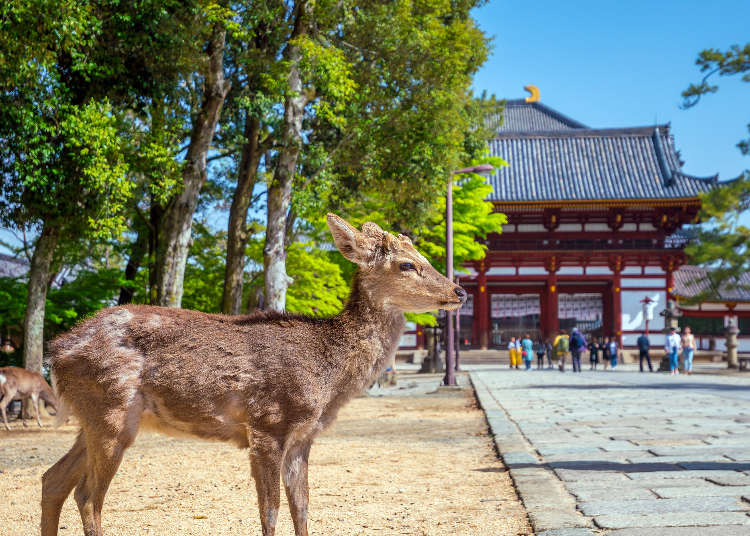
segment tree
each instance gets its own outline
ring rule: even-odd
[[[108,236],[122,228],[124,221],[122,211],[132,187],[125,178],[126,166],[122,158],[115,120],[109,105],[91,102],[80,106],[66,101],[65,89],[56,85],[56,80],[49,85],[44,80],[40,86],[22,84],[23,90],[7,89],[0,98],[0,137],[3,141],[1,152],[3,182],[0,188],[0,213],[6,225],[39,230],[30,267],[24,326],[24,364],[27,368],[40,371],[42,366],[43,325],[46,297],[55,249],[61,240],[72,240],[86,234],[100,238]]]
[[[225,22],[219,17],[214,17],[205,49],[205,58],[201,64],[202,68],[198,74],[203,78],[201,102],[192,124],[190,139],[182,169],[182,180],[179,193],[170,200],[165,212],[160,232],[161,246],[157,251],[157,299],[160,306],[181,307],[185,269],[189,248],[193,217],[200,192],[207,178],[207,159],[223,104],[230,87],[224,76],[224,52],[226,36]]]
[[[709,267],[706,274],[709,284],[704,286],[704,290],[693,298],[697,302],[720,298],[720,291],[733,290],[741,287],[746,290],[750,290],[741,280],[742,276],[750,272],[750,228],[741,223],[740,216],[750,208],[750,173],[746,172],[742,177],[716,187],[712,191],[701,195],[702,206],[700,216],[703,223],[695,228],[695,237],[686,248],[686,252],[692,262]]]
[[[717,299],[720,290],[730,290],[741,285],[740,278],[750,271],[750,229],[741,223],[741,215],[750,208],[750,172],[745,171],[738,178],[719,185],[711,191],[701,195],[702,206],[700,216],[703,224],[695,228],[696,237],[685,249],[691,261],[709,267],[707,276],[710,282],[695,300]],[[743,82],[750,82],[750,42],[743,47],[736,45],[723,52],[716,49],[707,49],[700,52],[696,62],[704,76],[699,83],[690,85],[683,93],[683,108],[689,108],[696,105],[704,95],[715,93],[719,90],[718,85],[710,83],[712,77],[742,75]],[[750,138],[739,142],[738,147],[744,156],[750,154]]]
[[[79,2],[40,0],[33,3],[14,1],[5,6],[0,26],[0,160],[3,181],[0,188],[3,224],[38,231],[31,263],[24,345],[26,367],[41,368],[44,305],[53,259],[59,244],[73,245],[87,237],[99,240],[118,235],[125,225],[125,208],[134,190],[129,174],[129,139],[141,110],[149,106],[182,64],[172,54],[183,49],[174,45],[193,36],[183,23],[195,19],[196,9],[191,2],[156,0],[125,5],[94,1]]]

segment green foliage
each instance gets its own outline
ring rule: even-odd
[[[226,232],[217,233],[210,230],[205,223],[195,222],[193,226],[193,240],[185,270],[185,278],[183,300],[182,304],[184,308],[217,313],[221,311],[222,288],[225,270]]]
[[[722,76],[730,76],[745,73],[742,77],[743,81],[750,82],[750,42],[743,47],[734,45],[724,52],[717,49],[706,49],[700,52],[696,62],[704,76],[700,83],[692,84],[682,92],[684,107],[692,107],[700,100],[701,96],[719,91],[718,85],[710,84],[709,80],[715,75]]]
[[[485,116],[490,110],[499,111],[499,103],[493,99],[475,99],[470,92],[472,76],[488,56],[489,42],[470,17],[469,10],[481,2],[447,2],[440,0],[427,0],[418,2],[396,2],[344,3],[331,29],[321,31],[317,39],[334,46],[346,57],[354,90],[337,110],[337,123],[322,115],[311,117],[309,143],[303,156],[303,177],[311,192],[297,205],[304,217],[315,219],[323,207],[358,221],[376,210],[395,229],[406,231],[420,226],[430,219],[435,208],[434,200],[442,194],[447,177],[459,164],[479,157],[485,150],[488,131],[484,127]]]
[[[750,272],[750,229],[740,223],[740,216],[750,208],[750,172],[746,171],[734,181],[721,184],[708,193],[701,195],[702,209],[700,216],[703,223],[695,228],[696,238],[685,248],[691,262],[707,266],[709,282],[705,290],[693,300],[697,302],[718,298],[719,289],[731,290],[740,286],[739,278]],[[727,76],[741,75],[741,81],[750,82],[750,42],[743,47],[735,45],[726,51],[707,49],[700,52],[696,62],[704,76],[700,83],[691,85],[682,93],[684,109],[697,104],[702,96],[718,91],[718,85],[708,83],[714,75]],[[743,154],[750,155],[750,139],[739,141],[738,146]]]
[[[286,265],[287,273],[292,280],[287,291],[286,311],[317,316],[330,316],[340,312],[350,291],[350,284],[344,277],[343,263],[352,264],[337,253],[320,247],[313,241],[303,243],[295,242],[288,247]],[[262,254],[263,240],[253,240],[248,247],[248,257],[261,267],[263,259]],[[248,293],[264,286],[263,273],[259,270],[250,283]]]
[[[731,290],[740,287],[740,277],[750,272],[750,228],[741,224],[740,217],[750,206],[750,173],[746,172],[743,177],[720,186],[701,196],[702,205],[701,216],[703,224],[695,228],[696,238],[685,248],[691,262],[707,266],[709,283],[705,291],[693,300],[699,302],[718,298],[718,289]]]
[[[206,39],[217,22],[227,28],[226,76],[233,84],[209,158],[232,158],[233,165],[210,169],[199,210],[211,211],[226,204],[228,176],[235,176],[244,144],[246,118],[259,117],[265,175],[272,174],[277,155],[284,100],[288,95],[288,60],[284,53],[293,32],[297,2],[223,2],[212,0],[145,0],[137,3],[59,0],[9,1],[0,8],[0,216],[3,224],[30,230],[46,221],[61,231],[52,271],[69,270],[78,275],[70,283],[49,292],[46,322],[49,335],[110,302],[123,281],[113,275],[123,266],[135,228],[144,230],[158,251],[158,210],[168,207],[181,187],[182,161],[194,114],[203,97]],[[304,116],[304,141],[292,201],[295,223],[287,257],[287,271],[294,281],[288,291],[287,310],[318,315],[335,314],[346,299],[354,266],[332,250],[323,215],[332,209],[358,224],[373,220],[388,229],[409,234],[437,266],[444,266],[444,190],[451,170],[482,156],[488,135],[485,120],[502,109],[496,99],[471,95],[472,77],[489,54],[489,40],[477,27],[469,13],[483,0],[414,0],[395,2],[320,0],[310,4],[310,31],[292,42],[301,48],[303,89],[311,99]],[[220,310],[226,234],[197,221],[186,271],[183,306],[206,311]],[[492,214],[484,200],[490,189],[477,177],[461,177],[455,187],[455,264],[484,255],[484,245],[474,239],[499,230],[502,215]],[[245,288],[248,296],[262,281],[262,233],[256,232],[250,242]],[[0,284],[0,301],[11,304],[0,315],[22,325],[24,283]],[[143,268],[135,275],[135,301],[147,302],[149,272]],[[262,220],[262,208],[255,205],[253,217]],[[107,263],[97,258],[106,250]]]
[[[120,286],[124,284],[121,271],[117,268],[95,270],[78,272],[73,280],[64,283],[59,287],[52,287],[47,294],[45,313],[45,337],[50,338],[57,334],[69,329],[77,322],[104,307],[114,305]],[[0,326],[23,326],[26,307],[27,284],[20,278],[0,278]]]
[[[287,271],[293,281],[288,290],[287,299],[287,311],[318,316],[329,316],[340,312],[351,288],[344,279],[339,265],[330,259],[329,252],[318,248],[314,244],[293,243],[288,250],[287,263]]]
[[[700,100],[702,96],[717,92],[719,88],[717,84],[711,84],[710,80],[715,76],[728,76],[741,75],[742,82],[750,82],[750,42],[741,47],[735,44],[726,51],[721,51],[717,49],[706,49],[700,52],[695,64],[700,67],[700,71],[705,74],[699,83],[690,84],[688,88],[682,92],[683,101],[682,108],[689,108],[696,105]],[[750,154],[750,138],[739,142],[738,147],[744,155]],[[747,128],[750,130],[750,123]]]

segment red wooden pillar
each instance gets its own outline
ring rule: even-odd
[[[613,298],[614,290],[613,292],[614,286],[608,286],[606,290],[602,292],[603,318],[603,328],[602,337],[608,337],[615,332],[614,325]]]
[[[544,313],[543,317],[544,323],[542,331],[544,337],[552,339],[559,331],[558,296],[559,293],[556,273],[559,268],[555,255],[545,259],[545,267],[548,272],[547,282],[543,301]]]
[[[613,273],[612,284],[612,299],[613,321],[613,334],[619,346],[622,346],[622,324],[621,301],[621,273],[624,266],[622,256],[618,255],[609,259],[609,267]]]
[[[622,326],[621,299],[621,277],[619,272],[616,272],[613,278],[613,294],[612,299],[614,328],[614,332],[618,345],[621,346]]]
[[[477,292],[475,297],[474,320],[478,330],[478,336],[480,349],[485,350],[488,348],[489,338],[489,308],[486,272],[483,260],[479,267],[477,278]]]
[[[559,332],[558,297],[557,279],[555,274],[549,274],[547,284],[545,291],[545,301],[546,305],[544,333],[544,338],[551,338]]]

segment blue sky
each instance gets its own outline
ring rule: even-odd
[[[705,48],[727,49],[732,44],[743,45],[750,41],[750,0],[685,1],[665,0],[615,2],[611,0],[525,1],[492,1],[473,12],[481,28],[494,38],[494,49],[491,57],[476,76],[474,87],[477,92],[484,90],[503,98],[525,98],[524,85],[533,84],[539,87],[543,103],[591,127],[615,127],[642,126],[669,122],[684,163],[684,172],[699,176],[719,174],[720,180],[734,178],[750,166],[750,157],[743,157],[736,147],[738,141],[749,136],[746,125],[750,122],[750,83],[742,83],[738,77],[716,79],[720,86],[719,92],[703,98],[697,106],[688,110],[680,109],[681,91],[702,77],[694,63],[698,52]]]

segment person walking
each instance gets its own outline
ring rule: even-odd
[[[589,351],[590,366],[590,370],[596,370],[599,360],[599,356],[601,349],[601,344],[599,343],[592,337],[591,341],[588,347]]]
[[[516,337],[511,337],[508,347],[510,363],[510,368],[518,368],[516,364]]]
[[[617,367],[619,354],[620,353],[620,349],[615,337],[614,336],[610,338],[610,340],[608,344],[612,371]]]
[[[534,352],[533,342],[527,332],[521,342],[521,353],[523,361],[525,366],[525,370],[530,370]]]
[[[604,338],[602,345],[602,359],[605,372],[611,364],[611,359],[609,343],[610,339],[608,336]]]
[[[581,355],[587,348],[585,337],[577,328],[573,328],[569,345],[572,358],[573,368],[573,372],[581,372]]]
[[[519,369],[521,364],[522,364],[522,345],[521,343],[522,339],[520,336],[516,338],[516,369]]]
[[[683,356],[683,367],[687,375],[692,374],[693,362],[693,358],[696,347],[695,339],[689,326],[684,327],[684,333],[681,339],[681,343]]]
[[[556,355],[559,362],[559,370],[564,373],[565,367],[565,363],[567,355],[569,351],[569,337],[564,329],[563,329],[559,335],[555,339],[553,345],[555,349]]]
[[[644,368],[643,363],[645,357],[648,365],[649,372],[653,372],[652,364],[651,362],[649,353],[650,349],[650,342],[644,331],[637,340],[637,344],[639,351],[640,372],[644,372]]]
[[[670,374],[673,375],[679,374],[679,351],[681,343],[681,339],[673,326],[669,331],[670,332],[666,340],[665,347],[666,352],[669,358],[670,366]]]
[[[554,351],[553,345],[551,340],[547,339],[545,342],[546,349],[546,353],[548,365],[547,369],[552,369],[553,367],[552,359]]]
[[[537,357],[538,369],[544,369],[544,358],[547,351],[547,346],[544,340],[540,337],[536,342],[535,349]]]

